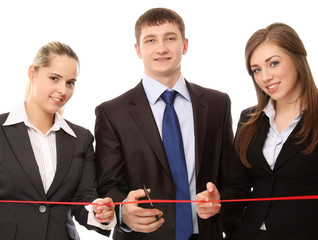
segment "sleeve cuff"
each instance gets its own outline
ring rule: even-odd
[[[105,224],[106,223],[100,223],[96,217],[93,211],[92,206],[93,205],[89,205],[85,206],[85,208],[88,212],[88,215],[87,224],[97,227],[103,230],[111,230],[116,226],[117,220],[116,215],[114,215],[114,218],[109,222]],[[93,203],[97,201],[102,199],[96,199]]]
[[[125,232],[131,232],[134,231],[127,226],[127,225],[122,222],[122,214],[121,216],[122,209],[122,205],[119,205],[119,215],[118,213],[119,217],[119,227]],[[126,198],[125,200],[122,202],[125,202]]]

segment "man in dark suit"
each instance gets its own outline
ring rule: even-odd
[[[138,20],[135,27],[136,41],[135,47],[138,57],[143,60],[145,73],[143,79],[135,88],[112,100],[103,103],[96,108],[96,124],[95,129],[98,191],[101,196],[109,196],[115,201],[134,201],[146,196],[142,189],[143,185],[151,189],[151,198],[156,199],[176,199],[180,190],[175,179],[175,172],[182,171],[170,162],[171,158],[167,150],[174,152],[175,140],[168,147],[164,140],[165,132],[165,110],[166,104],[162,97],[165,91],[174,91],[176,96],[173,104],[181,130],[184,160],[187,178],[186,182],[189,199],[194,200],[196,193],[205,190],[207,181],[212,181],[221,189],[225,180],[225,156],[231,146],[233,137],[230,107],[230,100],[228,95],[214,90],[201,87],[185,80],[181,73],[181,56],[186,54],[188,47],[188,41],[185,37],[185,28],[182,18],[172,10],[161,8],[154,8],[144,13]],[[155,203],[153,210],[146,205],[124,204],[116,208],[118,222],[113,235],[113,239],[222,239],[222,230],[214,219],[198,219],[193,204],[188,217],[176,218],[178,205]],[[180,220],[177,219],[190,218],[190,237],[179,237],[176,229]],[[156,221],[156,214],[160,219]]]

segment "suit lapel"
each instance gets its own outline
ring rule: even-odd
[[[27,127],[22,123],[17,124],[9,126],[4,126],[4,130],[10,144],[16,156],[22,167],[26,173],[29,177],[35,188],[40,194],[43,198],[43,200],[46,200],[43,186],[41,178],[31,144],[29,136],[27,131]]]
[[[198,175],[203,157],[204,147],[205,146],[204,142],[205,136],[207,129],[208,108],[207,103],[202,97],[203,94],[200,92],[190,83],[186,81],[187,86],[191,97],[192,107],[193,107],[194,123],[195,145],[196,176],[197,175]]]
[[[130,111],[142,133],[149,143],[162,165],[166,172],[171,176],[169,165],[158,129],[150,107],[148,101],[148,100],[143,88],[142,83],[139,83],[136,87],[133,95],[129,103],[130,105]]]
[[[47,193],[47,197],[49,198],[58,188],[61,183],[68,172],[73,158],[74,148],[75,142],[75,138],[66,133],[64,130],[60,129],[60,130],[56,132],[57,164],[57,166],[55,176],[51,185]]]
[[[266,140],[269,128],[269,120],[267,116],[263,115],[259,129],[257,133],[255,139],[249,148],[250,148],[255,158],[251,158],[254,159],[262,166],[262,168],[271,173],[272,173],[272,171],[265,158],[262,151],[265,141]]]

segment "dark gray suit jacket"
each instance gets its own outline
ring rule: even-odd
[[[96,125],[95,129],[98,188],[100,196],[111,196],[115,202],[125,200],[129,191],[142,188],[143,184],[152,190],[151,195],[152,199],[175,199],[175,189],[168,162],[159,132],[142,85],[140,82],[136,87],[122,95],[110,101],[105,102],[96,108]],[[196,183],[197,193],[206,190],[206,183],[211,180],[221,189],[224,183],[226,166],[225,156],[232,144],[232,122],[230,110],[230,99],[226,94],[187,82],[187,86],[190,94],[193,107],[195,139],[195,159]],[[114,239],[174,239],[175,217],[175,204],[155,204],[155,207],[163,211],[165,222],[157,231],[148,234],[144,234],[135,232],[125,233],[117,226],[113,234]],[[200,239],[221,239],[221,228],[211,219],[205,220],[199,219],[199,225]]]
[[[21,123],[9,126],[2,126],[9,114],[2,114],[0,117],[0,199],[5,200],[38,201],[58,201],[91,202],[97,198],[95,176],[95,161],[93,148],[92,144],[93,140],[93,136],[88,130],[68,122],[69,125],[75,133],[77,138],[72,137],[61,129],[56,132],[57,156],[57,167],[55,176],[51,186],[46,194],[43,189],[42,182],[25,124]],[[24,239],[31,240],[57,240],[78,239],[78,235],[71,217],[74,215],[81,224],[91,229],[98,230],[91,226],[87,225],[87,210],[82,206],[57,205],[10,203],[0,203],[0,238],[6,240],[13,239],[20,240]],[[104,234],[109,234],[109,231],[103,231]]]

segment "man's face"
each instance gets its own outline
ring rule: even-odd
[[[141,33],[140,38],[140,42],[139,46],[135,44],[136,51],[139,58],[143,60],[144,64],[144,69],[146,74],[154,79],[159,81],[164,78],[178,78],[181,73],[181,63],[182,55],[186,54],[188,47],[188,39],[183,40],[179,29],[177,25],[172,23],[167,23],[157,26],[147,26],[143,27]]]

